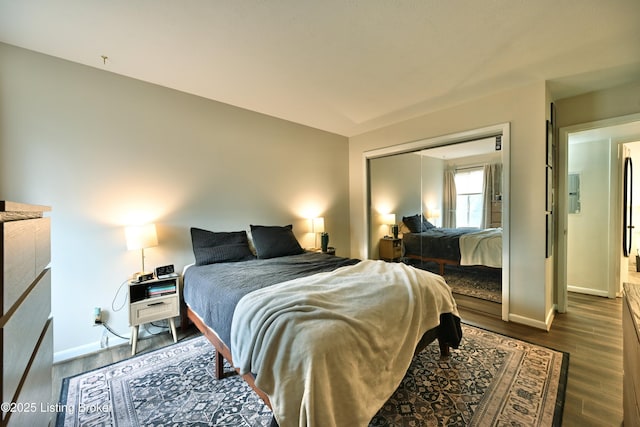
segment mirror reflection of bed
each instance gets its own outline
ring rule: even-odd
[[[369,159],[369,192],[370,208],[369,253],[371,258],[385,258],[380,251],[390,239],[400,245],[402,249],[393,261],[401,261],[419,268],[443,275],[455,294],[458,305],[495,315],[501,316],[502,282],[502,152],[496,149],[496,137],[482,139]],[[392,224],[398,225],[396,239],[393,234]]]

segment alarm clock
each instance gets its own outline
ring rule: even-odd
[[[158,279],[168,278],[169,277],[175,277],[176,275],[174,269],[174,265],[164,265],[166,266],[162,266],[155,268],[155,274]]]

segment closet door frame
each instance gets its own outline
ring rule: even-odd
[[[502,226],[503,230],[502,277],[502,320],[508,321],[509,313],[510,255],[510,129],[509,122],[481,128],[412,141],[378,149],[370,150],[363,153],[364,189],[364,234],[368,239],[364,246],[365,258],[370,258],[371,236],[370,181],[369,161],[381,157],[412,152],[430,148],[438,147],[490,137],[501,136],[502,148],[503,179],[502,186]]]

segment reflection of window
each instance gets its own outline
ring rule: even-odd
[[[457,171],[455,173],[455,181],[457,197],[456,216],[456,227],[481,227],[483,208],[483,168],[474,168]]]

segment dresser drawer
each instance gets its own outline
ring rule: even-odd
[[[47,270],[35,287],[30,291],[27,297],[8,320],[1,329],[3,362],[2,369],[2,401],[7,402],[13,397],[16,391],[43,330],[50,316],[51,310],[51,270]]]
[[[35,404],[38,410],[32,412],[24,411],[11,413],[8,421],[8,426],[47,426],[51,424],[51,420],[55,414],[51,408],[52,400],[51,389],[46,385],[51,383],[51,368],[53,357],[53,323],[51,319],[46,323],[46,328],[36,354],[25,378],[18,397],[17,402]]]
[[[2,314],[6,313],[15,303],[41,272],[50,262],[51,257],[50,248],[50,218],[39,218],[26,220],[1,223],[2,227],[2,256],[4,257],[0,279],[2,290]]]

